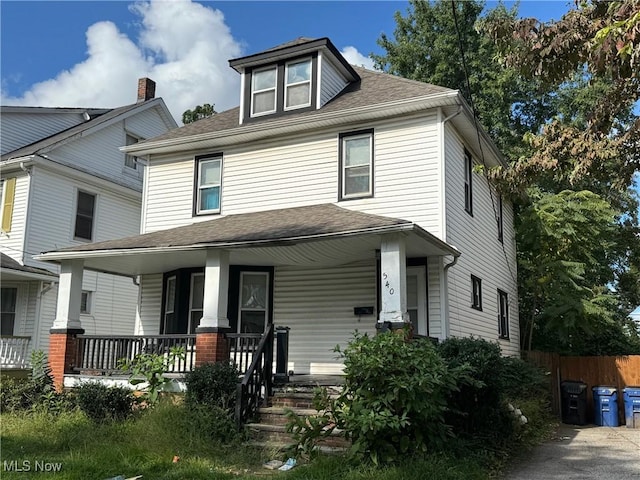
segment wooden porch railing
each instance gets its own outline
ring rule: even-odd
[[[103,374],[119,372],[118,363],[121,359],[130,360],[139,353],[152,353],[166,356],[168,361],[168,355],[172,347],[182,347],[186,354],[184,359],[176,359],[173,363],[166,362],[166,373],[185,373],[191,371],[195,365],[195,345],[196,335],[160,335],[138,336],[124,336],[112,337],[92,335],[78,335],[77,340],[77,346],[76,359],[74,365],[74,371],[81,372],[95,372]]]
[[[4,369],[26,369],[30,368],[29,353],[30,336],[0,336],[0,367]]]
[[[236,421],[238,428],[248,420],[255,415],[261,403],[266,404],[268,398],[272,393],[272,370],[273,360],[274,326],[270,323],[265,333],[260,335],[261,337],[257,346],[251,354],[251,362],[237,387],[236,406]],[[241,355],[240,359],[248,359],[248,353],[244,353],[245,357]],[[240,334],[238,341],[243,337],[248,338],[246,334]],[[233,336],[229,335],[231,341],[233,341]]]

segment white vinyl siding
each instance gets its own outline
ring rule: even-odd
[[[504,354],[519,355],[519,335],[515,256],[515,242],[513,226],[513,212],[511,204],[505,201],[503,207],[504,245],[499,241],[494,208],[498,207],[498,197],[490,190],[485,177],[474,174],[473,195],[473,218],[465,211],[464,182],[464,148],[460,138],[451,125],[447,124],[445,130],[447,228],[446,240],[463,252],[456,265],[448,271],[449,315],[449,327],[451,336],[478,336],[491,341],[498,341],[498,298],[495,292],[499,288],[509,295],[509,322],[511,341],[499,340]],[[471,308],[471,274],[482,279],[483,301],[482,312]]]
[[[0,131],[2,131],[1,154],[7,153],[40,140],[84,122],[84,120],[81,113],[28,113],[6,112],[3,110],[0,119]]]
[[[320,71],[320,78],[319,82],[320,88],[320,100],[318,108],[322,107],[346,87],[348,83],[341,75],[333,65],[332,63],[323,56],[319,57]]]
[[[333,130],[278,142],[262,142],[260,146],[250,145],[225,149],[223,175],[224,180],[223,207],[224,215],[326,203],[338,203],[338,145],[340,133],[367,128],[374,128],[374,185],[375,197],[340,202],[341,207],[381,215],[397,217],[417,222],[424,228],[437,235],[441,233],[440,216],[440,182],[438,138],[435,114],[427,117],[397,120],[364,125],[355,125],[347,130]],[[174,157],[151,158],[148,176],[144,233],[211,219],[209,216],[193,218],[194,167],[194,155],[182,154]]]
[[[427,302],[428,310],[429,332],[429,337],[444,338],[444,332],[442,326],[442,319],[441,310],[442,306],[441,297],[440,279],[442,274],[442,259],[439,257],[429,257],[427,263],[427,290],[428,298]]]
[[[289,369],[296,373],[327,374],[341,373],[343,366],[333,349],[338,344],[345,346],[356,330],[362,333],[375,334],[376,276],[375,260],[362,264],[329,268],[321,268],[279,267],[275,269],[274,290],[274,325],[290,326],[289,349]],[[358,317],[353,309],[358,306],[374,306],[374,315]]]
[[[136,335],[154,335],[159,334],[161,321],[162,294],[163,288],[163,274],[154,274],[152,275],[146,275],[142,276],[140,282],[141,286],[139,312],[140,319],[139,324],[136,329]]]
[[[26,174],[16,176],[16,182],[14,195],[11,228],[9,233],[0,234],[0,251],[21,263],[23,262],[23,251],[26,250],[25,245],[25,235],[27,208],[31,178]]]

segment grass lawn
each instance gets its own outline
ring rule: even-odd
[[[0,415],[1,433],[0,477],[4,480],[27,478],[69,480],[103,480],[120,474],[126,478],[142,474],[144,480],[183,479],[240,479],[286,478],[292,480],[335,480],[339,479],[368,480],[421,480],[431,478],[441,480],[458,479],[473,480],[490,478],[489,471],[474,459],[461,460],[438,455],[425,459],[407,460],[400,465],[382,468],[350,465],[340,456],[322,457],[307,465],[301,464],[288,472],[270,471],[262,467],[263,463],[274,458],[269,453],[245,446],[240,440],[223,445],[208,439],[197,425],[187,420],[184,407],[163,403],[154,409],[143,413],[136,418],[120,423],[95,424],[80,412],[65,412],[55,415],[45,413],[29,414],[4,414]],[[59,464],[59,472],[42,471],[47,468],[55,468],[53,464]],[[172,462],[175,455],[181,457],[177,463]]]

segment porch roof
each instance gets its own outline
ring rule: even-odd
[[[58,276],[54,273],[50,272],[47,270],[23,265],[4,253],[0,253],[0,267],[2,279],[4,282],[11,281],[23,281],[34,280],[55,281]]]
[[[58,262],[62,260],[84,259],[84,268],[125,275],[135,275],[166,272],[178,268],[203,266],[208,248],[229,249],[231,263],[252,265],[339,265],[372,257],[380,246],[380,236],[389,233],[402,233],[406,236],[407,256],[460,255],[458,250],[410,221],[349,210],[332,204],[323,204],[224,216],[170,229],[119,239],[81,245],[44,253],[35,258],[41,260]]]

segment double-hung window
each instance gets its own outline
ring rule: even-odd
[[[498,196],[497,215],[498,238],[501,243],[503,242],[504,234],[503,210],[503,200],[501,195]]]
[[[481,279],[471,274],[472,294],[472,308],[482,311],[482,292]]]
[[[285,102],[284,109],[287,110],[311,106],[311,73],[312,63],[310,58],[305,60],[297,61],[286,64],[285,83]]]
[[[134,170],[138,169],[137,168],[136,156],[130,154],[125,154],[124,166]],[[127,133],[125,141],[127,146],[133,145],[139,142],[139,139],[136,137]]]
[[[93,236],[93,226],[94,220],[96,195],[82,191],[78,191],[77,200],[74,233],[75,238],[86,240],[92,240]]]
[[[251,76],[252,85],[251,86],[251,115],[255,116],[272,113],[276,111],[276,96],[277,74],[277,66],[266,69],[254,71]]]
[[[340,198],[344,199],[359,198],[373,195],[373,130],[357,132],[340,135]]]
[[[91,314],[92,302],[92,292],[87,290],[83,290],[81,294],[81,298],[80,313],[87,315]]]
[[[498,314],[499,326],[498,324],[499,332],[499,337],[503,339],[509,339],[509,319],[508,294],[502,290],[498,289],[498,295],[499,309]]]
[[[200,157],[196,158],[197,172],[196,199],[196,214],[219,213],[220,211],[222,178],[222,155]]]
[[[473,160],[471,155],[466,149],[464,152],[464,185],[465,207],[466,212],[473,216],[472,185]]]

